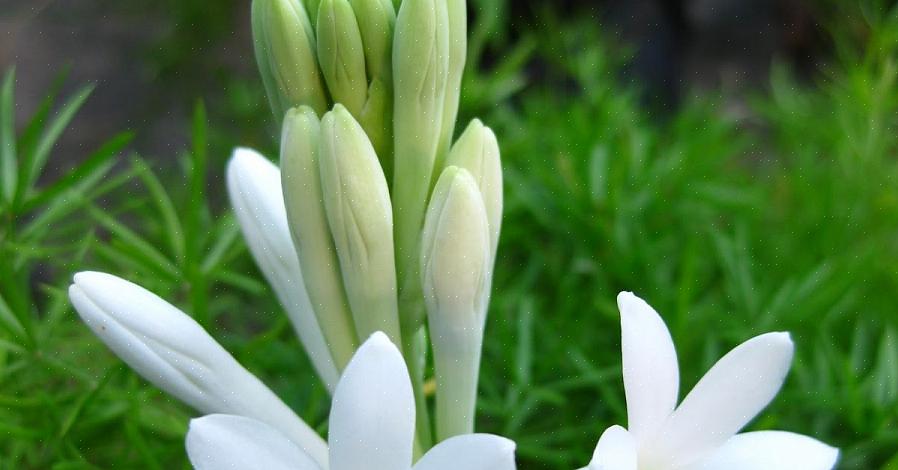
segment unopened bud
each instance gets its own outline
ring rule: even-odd
[[[252,25],[256,58],[272,110],[279,121],[288,108],[296,106],[305,105],[312,107],[318,114],[326,111],[327,103],[326,95],[317,64],[314,32],[305,8],[298,0],[254,0],[252,6]]]
[[[427,213],[422,240],[421,262],[422,284],[427,308],[437,385],[436,402],[436,428],[438,441],[457,435],[473,432],[477,382],[482,343],[491,255],[487,216],[480,192],[474,179],[466,169],[450,166],[444,170],[435,188]]]
[[[467,15],[466,0],[447,0],[448,24],[449,35],[448,40],[448,67],[447,84],[441,126],[441,137],[439,151],[444,157],[450,146],[455,127],[458,112],[461,86],[466,59],[467,47]],[[439,163],[437,168],[442,167]]]
[[[401,344],[398,316],[392,211],[387,183],[374,150],[363,129],[346,109],[338,104],[321,121],[320,160],[321,181],[327,218],[340,263],[345,288],[359,337],[365,338],[377,331],[383,331],[397,344]]]
[[[319,7],[317,24],[318,56],[322,71],[333,101],[342,104],[356,117],[360,116],[366,101],[368,83],[365,66],[365,55],[359,26],[352,8],[347,0],[322,0]]]
[[[491,255],[494,262],[500,232],[503,203],[503,193],[502,172],[499,147],[495,136],[491,129],[483,125],[480,120],[474,118],[453,146],[446,163],[449,166],[456,166],[467,169],[473,176],[482,195],[486,211],[490,234]]]
[[[413,329],[422,323],[423,317],[421,310],[413,305],[420,296],[420,280],[418,272],[418,240],[431,187],[433,172],[442,129],[441,125],[446,89],[449,54],[448,12],[444,0],[403,0],[397,17],[393,51],[394,100],[394,158],[393,199],[396,212],[396,232],[397,263],[403,308],[403,324]]]
[[[364,47],[366,65],[369,77],[387,81],[392,73],[391,63],[394,25],[396,18],[395,10],[390,0],[350,0],[353,9],[358,23]]]
[[[330,349],[338,370],[342,371],[354,353],[357,338],[344,289],[336,252],[325,213],[319,170],[319,159],[318,146],[320,131],[319,121],[314,111],[308,106],[288,111],[284,121],[281,145],[282,182],[288,221],[302,271],[304,284],[325,339]]]

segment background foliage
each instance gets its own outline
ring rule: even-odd
[[[621,378],[616,292],[631,289],[654,305],[670,326],[679,352],[684,392],[727,350],[756,333],[789,330],[798,344],[793,368],[781,395],[751,426],[807,433],[843,449],[842,469],[898,468],[898,318],[895,305],[898,274],[898,9],[874,2],[827,2],[819,10],[831,50],[807,78],[788,63],[776,65],[764,89],[737,98],[745,105],[734,113],[731,95],[704,91],[686,94],[677,108],[657,112],[640,86],[621,78],[628,64],[627,49],[592,21],[539,13],[539,22],[522,26],[503,1],[477,0],[460,122],[478,115],[500,136],[506,181],[506,208],[481,376],[479,430],[500,433],[517,441],[520,468],[577,468],[587,462],[600,432],[611,423],[627,423]],[[176,155],[178,164],[166,166],[127,150],[133,134],[125,132],[81,156],[83,163],[60,176],[54,145],[92,92],[90,86],[61,97],[57,85],[23,126],[15,126],[15,74],[8,70],[0,90],[0,431],[0,469],[57,468],[186,468],[182,440],[191,412],[136,376],[92,336],[69,308],[64,292],[75,270],[106,270],[140,283],[192,314],[241,361],[314,425],[323,426],[328,402],[279,307],[251,261],[226,203],[222,176],[229,147],[242,143],[274,149],[259,82],[230,85],[228,99],[206,110],[200,102],[193,109],[189,146]],[[198,1],[172,9],[198,26],[177,31],[178,42],[218,37],[228,14],[197,14]],[[192,54],[186,49],[146,58],[164,71],[175,69]],[[235,115],[248,125],[236,138],[229,132]]]

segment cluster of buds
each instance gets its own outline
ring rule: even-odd
[[[498,145],[492,131],[475,118],[453,144],[467,43],[467,10],[465,0],[253,0],[252,19],[256,56],[273,112],[282,127],[280,147],[281,179],[289,229],[302,273],[303,285],[329,356],[328,361],[340,374],[363,339],[381,330],[401,349],[411,373],[417,408],[417,441],[420,451],[452,436],[472,433],[483,332],[502,213],[502,178]],[[424,398],[425,356],[431,350],[433,355],[436,406],[433,422]],[[320,355],[321,348],[306,346]]]

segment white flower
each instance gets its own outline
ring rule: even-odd
[[[255,151],[247,148],[236,148],[227,168],[227,186],[232,205],[250,251],[263,274],[283,306],[312,364],[329,391],[333,390],[339,375],[306,290],[298,256],[290,233],[282,189],[281,174],[277,166]]]
[[[442,442],[428,452],[412,467],[412,455],[415,420],[415,406],[411,383],[404,359],[385,334],[378,332],[362,345],[346,368],[334,394],[329,426],[329,464],[331,470],[509,470],[515,469],[513,442],[497,436],[485,434],[469,434],[455,437]],[[256,420],[244,417],[216,414],[192,420],[187,437],[187,450],[194,467],[200,470],[214,470],[240,468],[322,470],[326,468],[307,456],[303,450],[273,427]]]
[[[597,445],[588,470],[827,470],[835,466],[839,451],[807,436],[779,431],[765,431],[736,434],[772,400],[779,390],[788,371],[793,354],[793,344],[788,333],[770,333],[758,336],[735,348],[716,363],[677,407],[679,375],[676,353],[669,331],[661,318],[648,304],[631,293],[623,292],[617,298],[621,313],[623,376],[627,402],[629,429],[614,426],[605,431]]]
[[[160,388],[205,414],[222,413],[243,416],[265,423],[298,446],[319,465],[326,466],[327,448],[323,440],[267,387],[243,367],[197,323],[187,315],[142,287],[108,274],[93,272],[82,272],[75,275],[69,294],[72,304],[89,328],[114,352],[137,372]]]

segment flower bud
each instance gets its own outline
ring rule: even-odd
[[[449,41],[448,46],[448,66],[447,85],[441,125],[441,134],[439,150],[443,156],[448,152],[454,132],[458,110],[462,78],[465,66],[467,47],[467,15],[466,0],[447,0]],[[437,169],[443,165],[438,164]]]
[[[368,100],[358,120],[369,138],[378,156],[383,171],[385,175],[392,169],[392,101],[391,90],[388,84],[379,78],[374,78],[371,82],[368,89]]]
[[[356,116],[369,138],[379,158],[385,175],[390,175],[392,170],[393,101],[392,86],[392,53],[393,33],[396,16],[391,0],[350,0],[359,25],[365,52],[365,59],[369,82],[367,93],[367,100],[360,114]]]
[[[95,272],[82,272],[75,275],[69,294],[72,303],[86,325],[115,353],[143,377],[204,414],[221,413],[240,415],[260,421],[276,429],[302,448],[320,465],[327,464],[327,446],[321,438],[272,392],[242,366],[190,317],[152,293],[132,283],[108,274]]]
[[[307,105],[320,114],[327,110],[327,99],[315,56],[316,46],[312,27],[305,9],[299,0],[254,0],[252,6],[252,25],[256,58],[272,110],[278,120],[282,119],[287,109],[294,106]]]
[[[227,168],[227,188],[234,211],[250,251],[259,267],[286,311],[311,361],[328,390],[333,391],[339,376],[306,290],[302,273],[288,224],[281,183],[281,174],[277,167],[261,155],[250,149],[237,148]]]
[[[314,22],[317,21],[319,7],[322,0],[302,0],[308,14],[309,19]]]
[[[343,106],[338,104],[322,120],[319,146],[321,183],[327,219],[340,263],[345,288],[359,337],[366,338],[378,330],[387,334],[395,344],[401,344],[397,306],[395,261],[394,256],[392,210],[386,181],[374,150],[363,129]]]
[[[368,83],[365,66],[365,55],[359,26],[352,8],[347,0],[322,0],[319,7],[317,24],[318,54],[319,63],[333,101],[342,104],[356,117],[360,116],[366,101]]]
[[[431,187],[433,172],[442,130],[441,124],[446,91],[449,54],[448,12],[444,0],[403,0],[397,17],[393,51],[394,100],[394,156],[393,199],[396,212],[396,236],[397,264],[401,293],[403,324],[413,329],[422,323],[423,315],[420,308],[404,306],[418,302],[420,291],[418,268],[418,240]]]
[[[437,386],[436,401],[436,428],[438,441],[455,435],[473,432],[476,392],[485,317],[488,281],[491,257],[487,216],[481,195],[473,176],[466,169],[450,166],[444,170],[436,186],[428,209],[422,237],[421,265],[422,283],[429,321]]]
[[[320,130],[319,121],[314,111],[309,106],[289,110],[285,118],[281,143],[282,182],[288,221],[302,271],[305,286],[323,334],[338,370],[342,371],[354,353],[357,339],[342,281],[336,252],[326,218],[319,172],[319,160],[318,145]]]
[[[350,0],[351,5],[357,19],[364,47],[366,64],[368,75],[371,79],[378,78],[386,82],[390,79],[392,72],[391,66],[393,31],[396,18],[395,10],[390,0]]]
[[[491,129],[483,125],[480,120],[474,119],[454,144],[445,165],[463,167],[472,174],[482,195],[486,211],[490,233],[491,259],[491,267],[495,259],[500,230],[503,204],[503,195],[502,172],[499,147],[495,136]]]

